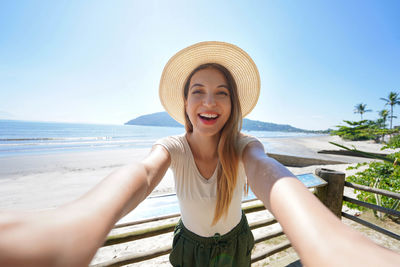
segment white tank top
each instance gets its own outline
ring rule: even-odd
[[[253,141],[258,141],[256,138],[244,135],[240,137],[238,146],[240,158],[238,172],[238,178],[229,209],[226,217],[222,216],[220,220],[214,225],[212,225],[217,198],[217,171],[220,163],[218,163],[216,169],[213,174],[209,179],[204,178],[200,173],[195,163],[190,147],[184,133],[184,135],[166,137],[157,141],[154,145],[161,145],[167,149],[171,157],[171,163],[170,167],[173,171],[175,183],[175,188],[181,211],[181,218],[183,223],[187,229],[200,236],[207,237],[214,236],[215,232],[222,235],[227,233],[239,223],[241,219],[241,202],[246,181],[245,172],[241,158],[242,152],[246,145]]]

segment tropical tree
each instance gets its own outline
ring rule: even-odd
[[[367,104],[363,104],[362,103],[358,104],[355,106],[354,113],[359,113],[361,116],[361,122],[363,119],[362,115],[366,112],[370,112],[373,110],[367,109],[366,108]]]
[[[381,121],[382,119],[383,128],[386,128],[386,121],[389,115],[389,111],[386,109],[384,109],[378,112],[378,113],[380,117]]]
[[[390,92],[388,98],[380,98],[381,100],[386,101],[385,105],[389,105],[391,106],[390,119],[390,129],[392,129],[392,122],[393,118],[397,118],[393,115],[393,109],[395,105],[399,105],[400,103],[400,101],[399,94],[394,92]]]

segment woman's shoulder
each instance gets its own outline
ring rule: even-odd
[[[241,155],[244,149],[249,143],[254,142],[258,142],[262,144],[259,139],[251,135],[245,134],[241,132],[239,133],[238,144],[238,149],[239,155]]]
[[[155,143],[155,145],[161,145],[165,147],[170,151],[170,150],[183,149],[185,145],[185,135],[183,134],[179,135],[177,135],[169,136],[158,139]]]
[[[259,139],[251,135],[246,134],[242,132],[239,133],[239,137],[238,141],[239,143],[242,142],[249,142],[256,141],[260,142]]]

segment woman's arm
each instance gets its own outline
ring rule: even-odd
[[[249,143],[243,153],[243,160],[250,187],[255,194],[273,214],[280,224],[305,266],[394,266],[400,263],[400,255],[379,246],[357,232],[346,226],[325,207],[292,173],[277,161],[266,156],[262,144],[258,142]]]
[[[38,212],[0,212],[0,266],[87,266],[98,249],[103,243],[107,235],[117,221],[134,208],[150,194],[154,188],[161,180],[170,164],[170,155],[162,146],[154,146],[149,155],[141,162],[128,165],[112,173],[79,199],[55,209]]]

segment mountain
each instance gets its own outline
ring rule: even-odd
[[[156,113],[145,115],[140,116],[125,123],[125,125],[136,125],[151,126],[172,127],[183,127],[183,125],[182,125],[176,121],[166,112],[160,112]]]
[[[307,130],[296,128],[289,125],[287,125],[277,124],[248,119],[244,118],[243,121],[242,125],[242,129],[249,131],[271,131],[292,132],[308,132]]]
[[[150,126],[173,127],[184,127],[177,122],[166,112],[159,112],[156,113],[140,116],[125,123],[125,125],[137,125]],[[270,131],[293,132],[321,133],[323,131],[312,131],[296,128],[289,125],[285,125],[265,122],[254,120],[247,119],[243,119],[242,129],[249,131]]]

